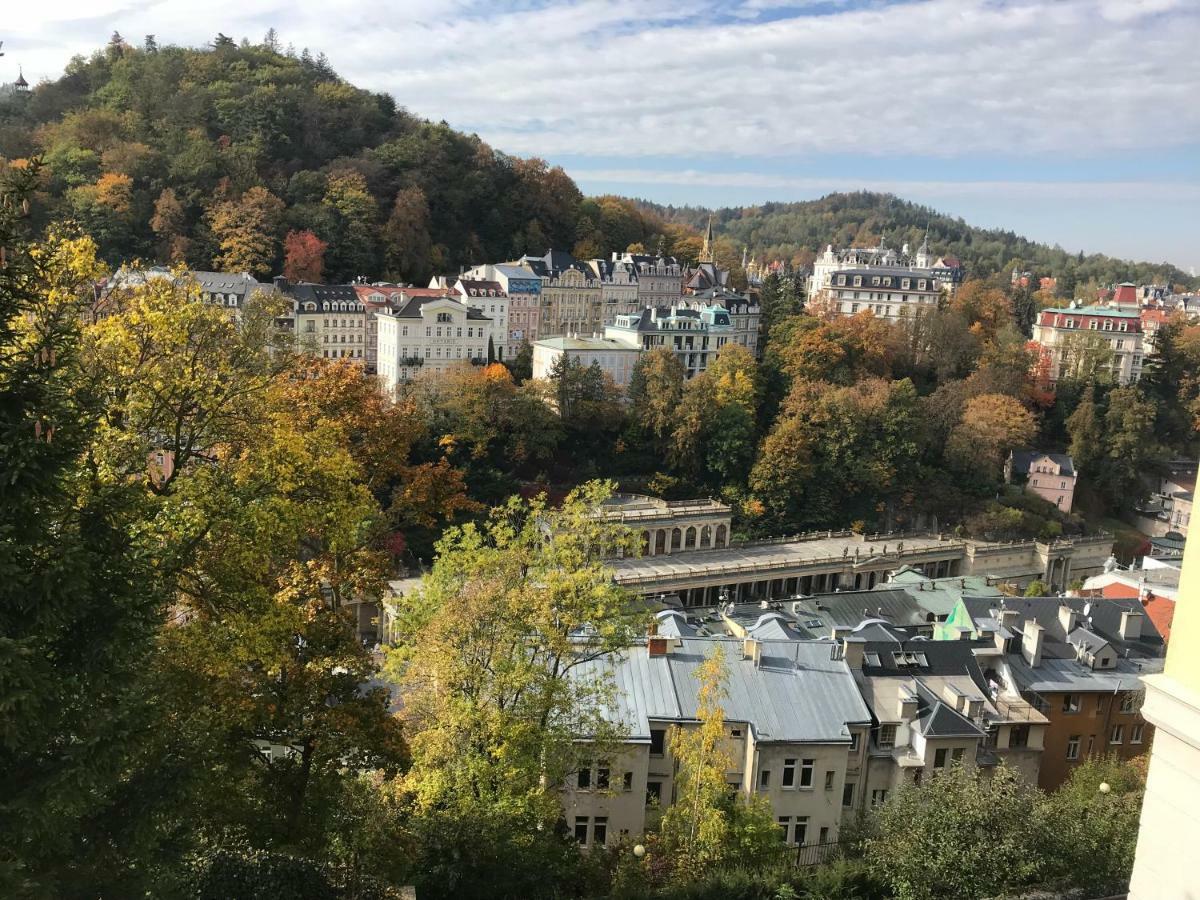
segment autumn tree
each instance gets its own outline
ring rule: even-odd
[[[637,423],[646,432],[661,451],[665,454],[666,440],[674,425],[675,413],[683,394],[687,371],[676,355],[667,348],[655,348],[639,355],[632,372],[627,392]]]
[[[332,222],[332,233],[328,236],[330,247],[326,267],[334,279],[348,280],[369,275],[377,270],[378,224],[378,203],[370,192],[365,177],[357,171],[347,170],[329,176],[321,206]]]
[[[321,283],[324,266],[324,255],[328,245],[309,230],[297,231],[292,229],[286,236],[284,242],[284,259],[283,276],[292,282]]]
[[[420,284],[428,280],[432,272],[432,243],[430,235],[430,209],[425,193],[419,187],[410,187],[397,193],[390,215],[384,229],[385,252],[385,265],[394,278]]]
[[[757,364],[749,350],[739,344],[727,344],[710,363],[709,368],[686,383],[681,400],[673,415],[670,456],[675,465],[716,490],[744,483],[753,461],[757,435],[756,416],[761,398]]]
[[[220,251],[213,261],[216,268],[234,272],[247,272],[261,278],[267,278],[272,272],[278,254],[279,232],[284,206],[283,202],[264,187],[252,187],[236,200],[227,200],[217,203],[209,210],[208,221]]]
[[[658,834],[658,844],[676,869],[686,873],[734,862],[748,866],[768,864],[779,859],[780,839],[769,804],[761,794],[750,800],[736,795],[726,782],[726,774],[737,766],[728,749],[722,701],[728,696],[726,685],[728,673],[724,648],[719,642],[692,674],[697,679],[697,728],[673,727],[670,737],[670,750],[676,765],[673,803],[664,812]]]
[[[984,394],[973,398],[966,403],[961,420],[950,434],[946,447],[946,458],[962,472],[971,474],[985,482],[999,479],[1001,466],[1010,451],[1028,445],[1036,433],[1036,422],[1033,415],[1017,400],[1005,394]]]
[[[185,261],[190,242],[185,233],[186,225],[185,211],[174,190],[170,188],[164,188],[155,202],[153,215],[150,221],[150,226],[158,240],[158,259],[163,262],[174,264]]]

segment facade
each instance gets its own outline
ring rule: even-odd
[[[542,257],[523,256],[518,263],[532,270],[541,280],[541,304],[539,337],[598,334],[603,331],[603,308],[600,280],[589,266],[576,260],[570,254],[560,251],[550,250]]]
[[[299,347],[314,356],[330,359],[348,359],[365,368],[367,344],[367,308],[353,285],[322,285],[306,283],[292,284],[282,277],[275,280],[276,288],[293,300],[296,342]]]
[[[896,294],[879,290],[886,287],[901,291],[906,290],[901,284],[883,284],[882,277],[909,278],[911,285],[923,280],[939,297],[942,290],[952,293],[963,278],[963,270],[958,258],[951,256],[936,257],[929,251],[927,236],[919,249],[910,255],[907,243],[899,251],[882,245],[872,248],[851,248],[836,250],[830,245],[814,260],[813,271],[807,290],[809,300],[815,300],[837,287],[854,287],[850,282],[837,283],[834,274],[853,271],[868,276],[867,288],[874,287],[874,291],[858,291],[861,296],[835,297],[839,300],[880,305],[886,299],[888,305],[903,304]],[[880,283],[870,281],[877,275],[881,277]],[[838,312],[846,314],[845,310],[838,308]],[[907,290],[911,296],[913,288]],[[886,315],[877,311],[876,315]]]
[[[1164,642],[1136,600],[1094,600],[1079,598],[1005,598],[999,599],[964,598],[948,622],[963,637],[992,637],[1005,652],[995,668],[1000,689],[1020,695],[1046,717],[1047,723],[1038,783],[1044,790],[1056,789],[1085,758],[1111,754],[1127,759],[1147,751],[1153,731],[1141,715],[1141,676],[1161,670]]]
[[[426,372],[441,374],[455,367],[469,364],[486,365],[492,322],[477,310],[454,298],[441,296],[425,297],[411,297],[400,307],[381,310],[376,314],[379,338],[378,373],[382,389],[391,396],[398,385]]]
[[[1195,849],[1200,841],[1200,820],[1195,813],[1200,806],[1200,599],[1200,542],[1187,541],[1178,607],[1172,626],[1171,645],[1163,672],[1142,677],[1145,696],[1141,714],[1157,731],[1151,753],[1132,880],[1128,897],[1132,900],[1185,900],[1196,895]]]
[[[461,300],[490,320],[492,332],[491,358],[502,362],[513,357],[517,351],[511,348],[509,340],[509,299],[501,284],[497,281],[481,279],[460,278],[454,283],[454,291]]]
[[[604,326],[613,324],[617,315],[625,315],[637,312],[640,308],[637,268],[632,262],[613,260],[593,259],[587,263],[599,279],[602,305],[602,322]]]
[[[1111,377],[1117,384],[1126,385],[1135,382],[1140,378],[1145,354],[1139,313],[1122,310],[1111,306],[1081,306],[1073,304],[1066,308],[1042,310],[1033,329],[1033,340],[1039,345],[1049,378],[1052,383],[1067,374],[1096,372]]]
[[[673,257],[658,255],[619,253],[613,252],[612,261],[630,264],[635,267],[638,281],[638,308],[668,306],[677,302],[682,294],[683,272],[679,262]]]
[[[830,313],[849,317],[863,311],[870,311],[878,318],[893,322],[901,322],[927,311],[936,309],[942,295],[940,283],[930,270],[890,266],[873,266],[841,269],[831,274],[829,284],[813,300],[819,305],[823,304]]]
[[[536,379],[549,378],[559,358],[566,355],[586,367],[596,364],[620,387],[627,387],[641,349],[612,339],[600,337],[576,337],[564,336],[546,338],[535,341],[532,346],[532,377]]]
[[[204,302],[226,308],[233,319],[240,321],[245,304],[256,292],[273,293],[275,289],[273,284],[262,284],[247,273],[228,273],[201,271],[193,271],[188,274],[196,283],[200,291],[201,298]]]
[[[761,309],[757,301],[746,295],[724,288],[713,288],[692,295],[685,305],[690,308],[697,309],[715,306],[722,306],[729,312],[733,333],[730,343],[736,343],[746,347],[758,359],[761,349],[759,341],[761,322]]]
[[[732,340],[735,333],[730,314],[724,307],[719,306],[690,309],[679,305],[669,308],[656,307],[643,309],[639,314],[617,316],[615,324],[604,329],[604,336],[643,350],[664,347],[672,351],[684,366],[688,379],[706,370],[709,363],[723,346]]]
[[[1071,457],[1066,454],[1045,452],[1034,450],[1019,450],[1011,452],[1005,464],[1005,477],[1007,482],[1024,479],[1025,490],[1055,505],[1064,512],[1068,513],[1072,510],[1074,488],[1078,477]]]
[[[1134,524],[1147,535],[1158,537],[1174,534],[1186,538],[1189,528],[1194,499],[1197,469],[1195,461],[1178,459],[1167,464],[1168,473],[1154,477],[1154,485],[1149,496],[1136,505]]]
[[[849,772],[861,769],[861,755],[871,718],[847,665],[831,642],[793,642],[662,636],[653,625],[648,639],[627,650],[572,670],[576,678],[613,677],[622,689],[622,703],[609,709],[627,735],[619,753],[586,767],[568,779],[562,795],[567,824],[581,844],[589,847],[610,845],[624,836],[639,836],[675,798],[675,766],[668,739],[671,728],[691,729],[697,726],[696,668],[719,647],[725,648],[728,695],[723,701],[726,736],[722,749],[730,761],[725,780],[738,794],[767,796],[786,844],[798,846],[835,843],[843,819],[843,793]]]
[[[508,329],[506,337],[507,358],[514,358],[523,343],[532,343],[540,337],[542,279],[529,267],[516,262],[500,264],[488,264],[472,267],[463,276],[470,279],[496,282],[508,297]]]

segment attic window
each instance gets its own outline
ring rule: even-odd
[[[863,655],[867,664],[873,667],[880,667],[881,664],[879,655],[874,652],[868,652]]]

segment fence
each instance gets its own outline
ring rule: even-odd
[[[837,856],[838,841],[822,843],[801,845],[795,848],[796,852],[795,866],[800,867],[811,867],[823,864]]]

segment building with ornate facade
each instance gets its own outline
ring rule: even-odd
[[[604,316],[600,280],[590,266],[577,260],[567,252],[551,250],[542,257],[523,256],[518,262],[533,271],[541,279],[541,309],[539,337],[602,333]]]
[[[518,262],[498,264],[487,264],[475,266],[465,272],[463,278],[496,282],[508,297],[508,326],[506,334],[501,339],[506,342],[506,358],[513,359],[524,342],[533,343],[540,335],[542,311],[542,278],[529,267]]]
[[[682,267],[674,257],[659,255],[620,253],[613,252],[611,261],[629,263],[636,267],[638,283],[638,301],[640,307],[669,305],[677,301],[682,294]]]
[[[443,373],[455,367],[472,364],[483,365],[488,362],[488,347],[492,339],[492,322],[478,310],[457,299],[447,296],[413,296],[400,306],[383,308],[376,313],[378,328],[378,375],[382,389],[391,396],[399,385],[423,373]]]
[[[604,336],[644,350],[661,347],[671,350],[684,366],[688,378],[705,371],[717,352],[734,338],[735,333],[729,311],[721,306],[704,306],[694,309],[677,302],[676,306],[668,308],[659,307],[642,309],[640,313],[617,316],[614,325],[604,328]]]
[[[1099,305],[1086,306],[1073,302],[1069,307],[1042,310],[1033,328],[1033,340],[1039,346],[1047,377],[1052,384],[1066,374],[1094,375],[1110,378],[1118,384],[1127,385],[1140,379],[1145,357],[1140,312]]]
[[[631,262],[613,260],[593,259],[587,262],[596,274],[600,282],[604,326],[614,324],[616,316],[633,313],[640,309],[637,267]]]
[[[367,360],[367,308],[354,285],[325,285],[305,283],[293,284],[282,278],[276,278],[275,285],[278,290],[292,299],[296,341],[299,348],[315,356],[332,359],[349,359],[365,368]]]

